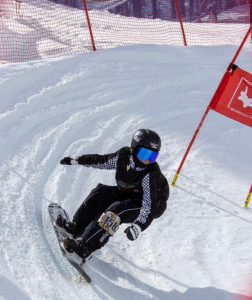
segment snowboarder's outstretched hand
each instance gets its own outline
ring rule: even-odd
[[[127,227],[125,231],[124,231],[126,234],[128,239],[132,241],[133,241],[138,238],[141,232],[141,229],[139,225],[133,223],[131,226]]]
[[[65,158],[61,159],[60,164],[65,165],[77,165],[78,163],[78,157],[76,156],[71,156],[67,157],[63,157]]]

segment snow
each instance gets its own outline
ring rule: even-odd
[[[243,207],[251,182],[251,145],[248,141],[251,129],[214,112],[209,113],[177,181],[177,187],[170,187],[171,193],[166,213],[157,220],[134,242],[127,241],[124,232],[125,224],[103,249],[98,251],[88,264],[87,271],[94,281],[89,286],[61,256],[49,219],[47,207],[50,202],[57,202],[67,210],[71,217],[92,188],[99,183],[114,185],[114,172],[88,169],[80,166],[60,166],[59,161],[63,156],[96,153],[109,153],[129,144],[135,130],[144,127],[153,129],[161,135],[163,143],[162,150],[158,160],[163,172],[171,182],[188,144],[223,74],[236,51],[238,46],[194,47],[146,45],[138,45],[112,49],[56,59],[1,66],[0,114],[1,146],[1,221],[0,258],[1,270],[0,299],[136,299],[176,299],[210,300],[234,299],[235,295],[246,294],[246,281],[251,273],[251,210]],[[251,72],[251,46],[247,44],[236,61],[239,66]]]
[[[97,170],[76,166],[63,166],[58,163],[63,156],[96,153],[102,154],[114,152],[123,146],[129,145],[133,134],[138,128],[150,128],[159,133],[162,139],[162,150],[158,159],[162,171],[171,183],[179,164],[205,110],[223,75],[238,48],[238,45],[184,47],[177,45],[135,45],[59,58],[5,65],[0,65],[0,146],[1,150],[0,163],[0,215],[1,221],[0,244],[0,300],[66,300],[127,299],[218,300],[248,300],[252,267],[251,203],[247,210],[244,205],[252,181],[251,172],[251,128],[211,111],[205,121],[184,165],[175,187],[170,186],[170,196],[166,212],[133,242],[126,239],[124,232],[125,223],[105,247],[97,252],[87,265],[86,270],[93,280],[88,285],[62,256],[52,229],[47,209],[50,202],[57,202],[72,216],[92,188],[99,183],[115,185],[114,171]],[[251,44],[246,44],[236,62],[239,67],[251,73],[252,67]]]

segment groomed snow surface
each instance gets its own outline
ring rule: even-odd
[[[0,236],[0,300],[94,300],[98,299],[135,300],[145,299],[176,300],[249,300],[249,287],[252,277],[252,210],[243,206],[252,181],[251,170],[252,161],[251,128],[234,121],[214,112],[210,112],[194,144],[178,179],[176,187],[170,187],[170,196],[166,212],[133,242],[129,241],[124,234],[125,224],[102,250],[97,251],[87,265],[86,270],[92,278],[92,283],[88,285],[62,256],[52,229],[47,209],[50,202],[56,202],[63,206],[71,217],[90,191],[99,183],[115,186],[114,171],[88,169],[81,166],[63,166],[58,163],[63,156],[96,153],[103,154],[113,152],[123,146],[129,145],[133,134],[138,128],[149,128],[158,132],[163,140],[162,149],[158,161],[170,184],[181,160],[199,122],[238,46],[194,47],[159,45],[139,45],[94,52],[56,59],[0,66],[0,133],[1,137],[0,174],[1,195],[0,208],[1,227]],[[250,45],[246,45],[236,63],[248,72],[252,72],[252,50]]]

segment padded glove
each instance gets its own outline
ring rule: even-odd
[[[68,157],[63,157],[65,158],[61,159],[60,164],[65,165],[77,165],[78,163],[78,156],[70,156]]]
[[[131,226],[127,227],[125,231],[124,231],[126,234],[128,239],[132,241],[133,241],[138,238],[141,232],[141,227],[138,225],[133,223]]]

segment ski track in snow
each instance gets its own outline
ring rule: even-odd
[[[93,280],[89,286],[62,257],[50,223],[47,208],[50,202],[56,202],[63,206],[71,217],[92,188],[100,182],[114,186],[114,172],[88,169],[78,166],[60,166],[59,161],[63,156],[96,153],[109,153],[129,144],[135,130],[142,127],[148,127],[160,133],[163,143],[159,161],[162,171],[171,182],[182,157],[198,123],[237,47],[233,46],[209,47],[147,46],[128,47],[58,59],[1,66],[0,148],[1,220],[0,259],[1,273],[0,298],[6,300],[25,299],[39,300],[98,299],[132,299],[213,300],[234,299],[235,294],[243,293],[242,284],[252,268],[250,249],[252,242],[251,236],[252,216],[251,209],[245,210],[243,205],[251,183],[251,147],[246,140],[251,132],[250,128],[212,112],[208,116],[178,179],[176,188],[172,188],[167,210],[163,216],[152,224],[150,229],[142,233],[140,238],[133,243],[126,240],[122,228],[101,251],[97,252],[87,265],[86,270]],[[251,72],[251,49],[246,46],[238,61],[246,70]]]

